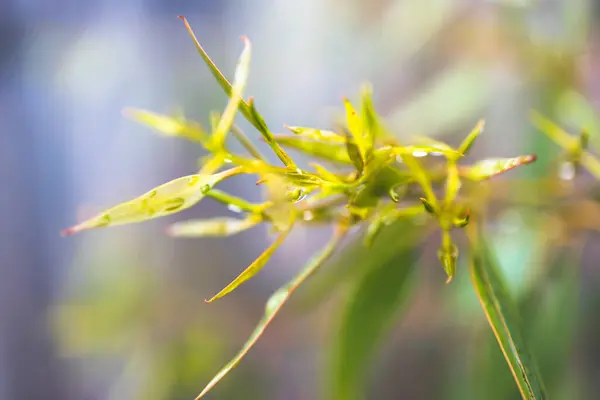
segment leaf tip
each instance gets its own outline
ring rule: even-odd
[[[80,231],[81,229],[78,228],[78,226],[74,226],[63,230],[59,234],[63,237],[72,235]]]

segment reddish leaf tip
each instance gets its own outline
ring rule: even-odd
[[[72,227],[62,230],[59,235],[63,236],[63,237],[72,235],[78,232],[81,229],[79,229],[75,226],[76,227]]]
[[[185,22],[186,20],[186,18],[182,15],[178,15],[177,18],[178,18]]]

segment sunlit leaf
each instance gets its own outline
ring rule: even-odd
[[[485,124],[485,120],[480,120],[475,127],[463,141],[459,147],[457,151],[463,155],[467,155],[475,141],[483,131]]]
[[[488,179],[511,170],[517,167],[531,163],[537,159],[537,155],[528,155],[511,158],[499,158],[482,160],[468,167],[459,167],[459,175],[473,181],[480,181]]]
[[[345,133],[346,142],[345,144],[348,157],[349,157],[356,169],[359,174],[363,172],[365,161],[362,155],[359,147],[348,132],[343,128],[344,135]]]
[[[570,135],[557,125],[536,111],[532,111],[530,114],[532,123],[541,131],[545,134],[557,144],[565,150],[569,151],[573,149],[577,144],[576,139]]]
[[[315,169],[315,170],[320,177],[327,181],[337,183],[344,183],[343,179],[339,176],[323,167],[322,165],[313,162],[309,164]]]
[[[429,155],[443,155],[450,158],[456,158],[462,155],[461,153],[447,145],[441,142],[435,141],[429,141],[430,145],[420,145],[398,146],[393,147],[394,152],[398,155],[411,155],[418,158],[423,157]]]
[[[299,136],[274,135],[274,139],[281,145],[295,149],[309,155],[335,162],[347,164],[351,163],[346,147],[343,142],[341,143],[337,143],[321,142]]]
[[[222,148],[224,144],[226,136],[230,131],[239,105],[243,98],[243,93],[248,79],[251,56],[251,42],[245,37],[243,37],[244,45],[244,49],[239,58],[235,73],[234,81],[229,95],[230,99],[212,137],[217,148]]]
[[[201,126],[192,122],[163,115],[140,109],[132,108],[127,108],[122,112],[125,116],[150,127],[156,131],[166,136],[179,137],[202,143],[208,141],[208,136]]]
[[[233,235],[249,229],[262,222],[262,218],[252,215],[244,219],[240,219],[227,217],[220,217],[202,220],[190,220],[175,223],[168,228],[167,232],[170,236],[185,237],[221,237]]]
[[[351,102],[346,98],[343,99],[344,106],[346,113],[346,124],[352,138],[357,145],[363,152],[365,150],[364,132],[364,128],[360,117]],[[364,152],[361,154],[365,155]]]
[[[442,246],[438,251],[438,257],[448,277],[446,284],[450,283],[453,279],[456,273],[456,267],[458,255],[458,248],[452,241],[449,230],[442,230],[442,236],[443,242]]]
[[[291,227],[280,233],[272,244],[249,266],[229,284],[219,292],[206,302],[210,303],[230,293],[238,287],[253,277],[263,268],[273,255],[277,249],[281,246],[287,237]]]
[[[293,162],[280,146],[275,142],[262,117],[256,110],[252,103],[252,107],[242,98],[239,105],[240,111],[249,122],[262,134],[266,141],[283,163],[287,166],[294,166]],[[211,73],[226,94],[230,97],[232,96],[232,85],[222,73],[208,55],[197,39],[191,27],[185,17],[178,16],[184,23],[188,32],[204,62],[208,67]]]
[[[344,136],[343,136],[331,131],[311,128],[304,127],[290,126],[284,126],[293,133],[304,138],[316,140],[324,142],[328,142],[344,144],[345,140]]]
[[[483,237],[475,228],[468,232],[472,248],[472,257],[470,265],[470,272],[473,286],[483,308],[485,314],[499,344],[521,394],[524,399],[546,399],[544,386],[538,374],[537,367],[523,339],[520,325],[520,317],[516,306],[507,291],[502,277],[499,272],[497,265]]]
[[[367,152],[365,156],[368,158],[370,153],[373,148],[376,138],[380,136],[380,128],[378,123],[378,119],[372,99],[372,87],[369,85],[364,85],[362,89],[361,98],[361,118],[364,132],[365,144]]]
[[[437,207],[437,199],[433,191],[432,187],[431,182],[427,173],[419,161],[413,155],[405,154],[401,156],[402,160],[413,174],[414,178],[419,184],[423,190],[426,196],[427,203],[434,209]]]
[[[387,240],[376,240],[366,259],[349,261],[360,266],[361,274],[354,283],[349,293],[347,302],[341,316],[340,324],[332,344],[332,378],[329,399],[349,400],[366,398],[365,385],[381,343],[392,326],[397,323],[409,297],[413,281],[411,278],[418,255],[415,247],[422,233],[417,226],[408,221],[397,223],[403,243],[398,246],[390,246]]]
[[[447,176],[445,190],[445,204],[448,206],[453,202],[457,195],[461,187],[461,183],[459,175],[458,168],[455,162],[449,161],[447,167]]]
[[[314,256],[302,270],[289,282],[272,294],[266,304],[264,316],[260,321],[248,340],[242,348],[230,362],[221,369],[196,398],[198,400],[211,390],[221,379],[235,367],[254,345],[282,307],[287,301],[293,292],[315,271],[331,256],[343,237],[343,234],[338,234],[318,253]]]
[[[159,186],[144,194],[130,201],[122,203],[103,212],[94,217],[64,231],[64,235],[74,234],[82,230],[140,222],[172,214],[190,207],[199,202],[209,190],[222,180],[241,172],[241,170],[235,168],[212,175],[191,175],[179,178]]]

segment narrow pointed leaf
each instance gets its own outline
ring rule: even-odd
[[[472,248],[472,257],[470,265],[470,273],[473,286],[482,306],[484,312],[500,346],[523,399],[546,399],[546,394],[542,381],[538,374],[537,367],[523,339],[520,325],[520,317],[516,306],[507,291],[496,262],[485,242],[477,230],[473,229],[468,232]]]
[[[182,118],[174,118],[140,109],[132,108],[127,108],[122,112],[125,116],[134,120],[139,123],[146,125],[158,132],[166,136],[176,137],[180,137],[201,143],[207,141],[208,137],[200,125],[187,121]]]
[[[426,196],[427,201],[434,210],[437,206],[437,199],[433,191],[432,187],[431,182],[427,173],[419,161],[412,155],[404,154],[406,155],[401,155],[402,160],[406,165],[412,173],[416,181],[420,185],[424,192]]]
[[[344,132],[346,140],[346,151],[348,156],[352,162],[356,169],[359,174],[363,172],[365,162],[362,155],[359,147],[353,140],[350,134],[344,129]]]
[[[463,155],[467,155],[475,141],[483,131],[485,124],[485,120],[480,120],[475,127],[470,133],[464,140],[458,148],[458,152]]]
[[[461,183],[459,175],[458,168],[455,162],[449,161],[447,168],[447,176],[445,190],[445,204],[448,206],[453,202],[457,195],[461,187]]]
[[[315,170],[320,177],[327,181],[342,184],[344,183],[343,179],[339,176],[332,172],[328,170],[323,166],[319,164],[313,162],[309,164],[311,165]]]
[[[274,242],[249,266],[229,284],[223,289],[206,302],[212,302],[228,294],[253,277],[261,270],[270,259],[278,248],[281,246],[287,237],[291,227],[280,233]]]
[[[247,120],[262,134],[266,141],[276,154],[281,161],[287,166],[293,166],[294,163],[274,140],[263,119],[252,105],[252,107],[242,98],[239,105],[240,111]],[[214,77],[226,94],[230,97],[232,96],[232,85],[218,68],[200,44],[186,18],[182,16],[178,16],[184,23],[186,28],[196,47],[198,52]]]
[[[221,148],[224,144],[226,136],[230,131],[237,111],[240,103],[242,100],[243,93],[248,79],[251,56],[251,42],[245,37],[243,37],[244,45],[244,49],[238,61],[235,73],[234,82],[231,88],[230,95],[230,99],[213,135],[213,139],[218,147]]]
[[[168,228],[167,232],[170,236],[183,237],[221,237],[234,235],[251,228],[262,222],[261,218],[253,215],[245,219],[241,219],[224,217],[220,217],[202,220],[191,220],[179,222],[172,225]]]
[[[541,131],[557,144],[565,150],[570,151],[576,144],[576,138],[570,135],[556,124],[536,111],[532,111],[530,115],[532,123]]]
[[[366,148],[367,148],[367,153],[367,158],[374,145],[376,139],[379,135],[380,128],[378,121],[378,117],[375,110],[372,99],[372,87],[369,85],[365,85],[362,90],[361,103],[361,117],[364,131]]]
[[[198,400],[211,390],[221,379],[235,367],[254,345],[282,307],[287,301],[294,291],[315,271],[328,260],[335,250],[343,237],[342,233],[334,237],[318,254],[314,256],[302,270],[291,281],[284,285],[271,295],[266,304],[264,315],[247,341],[233,359],[221,369],[196,398]]]
[[[334,162],[347,164],[351,163],[346,147],[343,142],[339,143],[321,142],[299,136],[277,135],[273,137],[281,146],[292,148],[312,156],[328,160]]]
[[[474,181],[479,181],[486,180],[511,170],[517,167],[531,163],[537,159],[537,155],[528,155],[511,158],[504,158],[488,159],[480,161],[473,165],[461,168],[459,172],[461,176]]]
[[[332,383],[328,398],[334,400],[357,400],[367,398],[365,391],[366,380],[383,341],[392,327],[396,325],[409,298],[413,281],[412,277],[418,255],[415,247],[421,238],[422,231],[410,221],[402,221],[396,224],[402,238],[402,243],[398,246],[391,246],[388,240],[375,240],[371,249],[361,259],[354,258],[351,262],[356,263],[362,272],[352,284],[332,348]]]
[[[365,160],[368,152],[369,151],[367,143],[364,136],[364,129],[363,124],[358,114],[353,106],[349,100],[344,98],[343,100],[346,113],[346,124],[349,131],[351,135],[352,140],[355,144],[359,150],[362,159]]]
[[[140,222],[172,214],[190,207],[199,202],[211,188],[224,179],[239,172],[236,168],[213,175],[191,175],[179,178],[162,185],[130,201],[122,203],[107,210],[90,219],[64,231],[64,235],[74,234],[82,230]]]

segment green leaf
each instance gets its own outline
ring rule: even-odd
[[[232,128],[236,113],[243,98],[243,93],[248,79],[251,56],[251,42],[245,37],[243,37],[244,45],[244,49],[238,61],[235,73],[234,81],[229,95],[230,99],[213,135],[213,139],[216,146],[220,149],[224,146],[226,136]]]
[[[166,136],[175,137],[180,137],[200,143],[204,143],[208,140],[208,136],[201,126],[190,121],[187,121],[182,118],[174,118],[144,110],[135,108],[127,108],[122,111],[125,116],[134,120],[139,123],[146,125],[158,132]]]
[[[239,105],[240,111],[243,115],[263,136],[266,141],[280,159],[285,165],[290,167],[295,165],[279,145],[275,142],[262,117],[256,110],[253,103],[249,104],[242,98]],[[226,94],[231,98],[233,90],[231,84],[218,68],[208,55],[197,39],[191,27],[185,17],[178,16],[184,23],[187,30],[204,62],[208,67],[211,73]]]
[[[299,136],[275,135],[274,138],[276,142],[283,146],[292,148],[312,156],[328,160],[334,162],[349,164],[351,163],[346,147],[343,142],[341,143],[337,143],[321,142]]]
[[[474,289],[479,299],[485,314],[512,373],[523,399],[542,399],[546,398],[545,390],[541,379],[538,375],[537,367],[532,358],[523,339],[520,325],[520,316],[512,298],[509,296],[495,260],[483,238],[476,230],[470,230],[469,234],[472,250],[472,257],[470,265],[470,273]]]
[[[458,168],[455,162],[449,160],[447,167],[447,176],[445,188],[445,205],[448,206],[453,202],[457,195],[461,187],[461,183],[459,175]]]
[[[397,223],[402,240],[400,246],[391,246],[388,240],[376,240],[368,253],[370,257],[351,261],[357,264],[363,272],[354,283],[349,293],[347,303],[342,312],[340,324],[332,344],[332,384],[328,398],[335,400],[350,400],[366,398],[365,389],[366,380],[378,350],[387,333],[398,320],[408,299],[413,282],[411,278],[418,255],[415,247],[422,231],[410,221],[402,221]]]
[[[254,345],[282,307],[297,288],[314,272],[327,261],[337,247],[345,233],[341,233],[335,235],[323,249],[309,261],[307,265],[294,278],[271,295],[266,304],[265,313],[248,340],[234,358],[221,369],[196,398],[198,400],[211,390],[221,379],[235,367]]]
[[[483,131],[485,124],[485,120],[480,120],[475,127],[470,133],[463,141],[459,147],[457,151],[463,155],[463,156],[468,154],[472,146],[475,141]]]
[[[364,85],[362,89],[361,104],[361,117],[363,125],[365,139],[365,143],[367,150],[366,157],[368,158],[371,151],[375,143],[376,138],[380,136],[380,129],[378,119],[372,99],[372,87],[369,85]]]
[[[416,157],[421,157],[429,155],[443,155],[449,158],[456,158],[463,155],[456,150],[445,144],[441,142],[432,140],[428,140],[429,145],[420,145],[398,146],[394,146],[393,149],[396,154],[401,156],[404,155],[412,155]]]
[[[185,237],[221,237],[233,235],[249,229],[262,222],[262,218],[252,215],[247,218],[243,219],[224,217],[220,217],[202,220],[191,220],[179,222],[172,225],[168,228],[167,232],[170,236]]]
[[[512,158],[498,158],[482,160],[468,167],[462,167],[458,170],[460,175],[472,181],[479,181],[486,180],[511,170],[517,167],[531,163],[537,159],[537,155],[526,155]]]
[[[343,131],[345,135],[346,142],[345,142],[347,154],[355,167],[358,173],[361,174],[364,168],[365,161],[364,160],[359,147],[353,140],[350,134],[344,128]]]
[[[159,186],[144,194],[132,200],[122,203],[103,212],[98,215],[62,232],[63,235],[68,235],[89,229],[133,223],[152,219],[172,214],[188,208],[199,202],[211,188],[223,180],[241,172],[240,168],[235,168],[213,175],[191,175],[179,178]]]
[[[321,178],[327,181],[338,184],[343,184],[344,180],[339,176],[332,172],[328,170],[323,166],[319,164],[312,162],[308,164],[310,164]]]
[[[287,230],[284,231],[279,234],[274,242],[249,266],[229,284],[206,302],[210,303],[228,294],[253,277],[261,270],[270,259],[278,248],[282,245],[291,230],[291,223]]]
[[[331,131],[317,129],[304,127],[290,126],[284,126],[293,133],[304,138],[309,139],[318,140],[324,142],[329,142],[343,144],[346,142],[344,136],[338,134]]]
[[[346,113],[346,121],[347,127],[351,135],[352,140],[359,150],[362,159],[365,160],[369,149],[367,149],[367,144],[364,137],[364,129],[363,124],[358,114],[355,109],[351,103],[348,99],[344,98],[343,101]]]
[[[577,140],[566,132],[556,124],[536,111],[532,111],[530,114],[531,120],[534,126],[535,126],[552,140],[566,151],[570,151],[577,146]]]
[[[433,191],[432,187],[431,182],[427,173],[417,158],[412,155],[405,154],[401,156],[402,160],[406,165],[412,173],[414,177],[417,182],[421,187],[426,195],[426,199],[429,204],[434,211],[437,206],[437,199]]]

